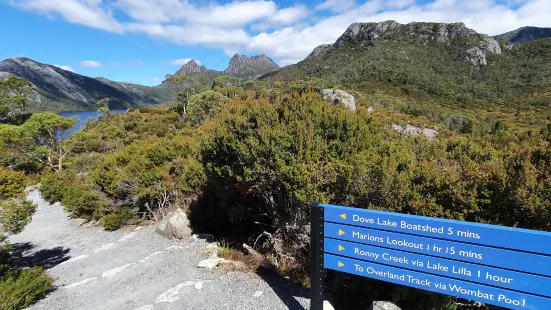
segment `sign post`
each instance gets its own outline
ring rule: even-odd
[[[312,208],[312,267],[311,271],[312,293],[312,309],[321,310],[323,299],[323,269],[326,268],[403,285],[513,309],[544,310],[551,309],[551,233],[531,230],[401,214],[321,204]]]
[[[323,310],[324,292],[324,213],[324,207],[316,204],[311,207],[311,271],[310,275],[311,287],[311,310]]]

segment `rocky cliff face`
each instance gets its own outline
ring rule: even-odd
[[[111,97],[113,108],[134,107],[145,104],[154,104],[169,100],[168,92],[161,89],[132,84],[112,82],[106,79],[95,79],[64,70],[55,66],[40,63],[27,58],[12,58],[0,62],[0,77],[5,77],[11,75],[24,79],[32,83],[37,94],[31,96],[29,104],[29,111],[33,112],[40,111],[52,111],[56,112],[65,111],[96,110],[95,104],[98,100]]]
[[[254,79],[262,75],[279,69],[279,66],[273,62],[270,58],[265,55],[261,55],[249,57],[244,55],[235,54],[230,61],[228,68],[224,70],[226,74],[234,76],[242,77],[246,79]]]
[[[445,45],[451,45],[456,41],[460,40],[468,46],[465,52],[467,60],[474,65],[488,65],[487,56],[490,54],[502,54],[501,47],[497,40],[484,34],[480,34],[473,30],[468,28],[462,23],[419,23],[415,22],[404,25],[394,21],[386,21],[377,23],[353,23],[337,40],[333,46],[337,48],[348,44],[364,47],[374,46],[379,39],[407,41],[419,42],[425,44],[432,42]],[[314,57],[323,54],[332,47],[330,45],[323,45],[316,48],[309,56]]]
[[[190,60],[190,61],[182,66],[175,74],[176,75],[182,75],[193,76],[201,74],[205,74],[209,71],[208,70],[205,66],[200,65],[194,60]]]
[[[212,80],[217,77],[226,75],[238,77],[245,80],[253,80],[265,74],[278,70],[280,67],[272,61],[267,55],[250,56],[252,57],[236,54],[231,59],[228,67],[223,71],[212,70],[208,69],[204,66],[200,66],[193,59],[179,69],[174,75],[184,75],[194,77],[204,73],[210,80]]]
[[[546,38],[551,38],[551,28],[527,27],[523,27],[516,30],[499,35],[495,36],[496,39],[501,40],[508,42],[528,42]]]

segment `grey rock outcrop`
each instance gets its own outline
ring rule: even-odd
[[[401,310],[399,307],[394,304],[390,302],[384,301],[374,301],[370,307],[369,310]]]
[[[309,55],[309,57],[313,57],[320,56],[324,54],[333,47],[333,44],[322,44],[324,45],[317,46]]]
[[[175,238],[182,239],[191,236],[192,232],[189,220],[186,215],[184,211],[179,208],[167,214],[156,226],[155,231],[159,234],[165,237],[170,239]]]
[[[392,128],[397,132],[404,135],[415,136],[425,135],[428,139],[432,139],[436,137],[439,133],[439,132],[433,129],[416,127],[409,124],[404,125],[406,126],[401,126],[396,124],[392,124]]]
[[[350,109],[354,111],[356,110],[355,99],[352,95],[342,90],[336,89],[337,90],[329,89],[323,89],[321,92],[323,98],[331,103],[336,105],[341,103],[348,107]]]
[[[551,28],[529,27],[523,27],[516,30],[499,35],[495,36],[494,38],[508,42],[528,42],[546,38],[551,38]]]

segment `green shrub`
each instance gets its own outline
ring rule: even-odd
[[[0,200],[0,241],[2,241],[2,232],[6,231],[6,232],[14,234],[21,232],[24,228],[31,220],[34,213],[36,209],[36,205],[29,201],[24,199],[18,198],[12,198],[7,200]]]
[[[104,217],[102,221],[102,226],[105,230],[112,231],[118,230],[120,228],[133,218],[133,214],[131,213],[130,209],[126,208],[123,208],[121,213],[117,214],[109,214]]]
[[[64,196],[65,192],[69,185],[73,183],[73,179],[70,172],[61,172],[57,173],[51,172],[45,172],[42,177],[41,180],[40,192],[43,199],[50,203],[54,203],[62,200]]]
[[[43,269],[39,267],[33,267],[33,268],[16,271],[11,271],[4,275],[0,275],[0,310],[14,310],[26,308],[39,298],[51,290],[53,281],[51,277],[47,275]]]
[[[25,187],[25,176],[23,172],[12,171],[3,169],[0,168],[0,199],[7,199],[16,197],[20,195],[24,191]]]
[[[303,249],[307,248],[307,238],[308,204],[316,201],[338,203],[347,203],[340,190],[349,186],[351,180],[347,176],[353,169],[352,160],[357,154],[378,148],[380,144],[378,126],[364,108],[355,112],[328,104],[316,93],[291,93],[283,96],[281,100],[271,102],[267,99],[254,100],[248,99],[231,103],[223,109],[220,116],[205,124],[201,150],[201,155],[210,189],[204,195],[214,195],[217,202],[208,207],[210,214],[205,214],[203,209],[200,217],[193,217],[197,221],[211,222],[211,229],[218,230],[221,223],[227,221],[241,227],[261,229],[273,227],[274,239],[285,240],[279,249],[267,248],[268,252],[274,249],[283,261],[287,257],[294,257],[297,264],[308,263]]]
[[[85,185],[79,184],[73,184],[66,189],[62,203],[65,209],[69,212],[75,217],[80,217],[89,218],[96,212],[104,207],[104,203],[97,192],[94,191]]]

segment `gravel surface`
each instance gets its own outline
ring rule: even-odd
[[[147,310],[156,309],[309,309],[309,291],[273,275],[261,275],[254,273],[230,272],[196,268],[198,262],[206,258],[203,251],[208,244],[205,240],[190,238],[182,240],[167,240],[155,233],[153,227],[146,227],[133,231],[107,232],[98,227],[86,228],[78,227],[75,220],[71,220],[61,206],[48,204],[40,196],[37,190],[29,192],[29,198],[39,206],[33,220],[22,233],[10,238],[14,255],[19,262],[44,266],[55,279],[56,290],[35,304],[29,309],[132,309]]]

